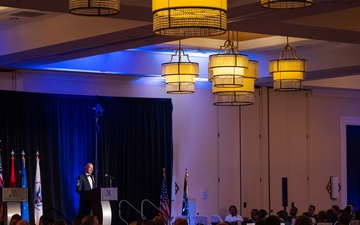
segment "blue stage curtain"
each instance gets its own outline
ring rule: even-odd
[[[29,199],[30,222],[32,223],[34,215],[33,208],[35,170],[36,162],[36,152],[39,152],[44,213],[54,220],[64,217],[69,223],[77,214],[79,197],[75,191],[76,177],[84,171],[84,167],[87,162],[93,162],[98,180],[98,186],[105,187],[109,186],[109,181],[104,174],[109,174],[115,178],[112,185],[118,188],[118,194],[119,200],[125,199],[140,210],[140,204],[145,198],[159,206],[160,190],[162,179],[162,168],[165,167],[167,174],[167,185],[171,191],[173,149],[172,144],[172,104],[170,99],[133,98],[65,95],[30,93],[7,91],[0,91],[0,100],[2,107],[0,111],[0,134],[3,163],[3,174],[6,188],[9,184],[11,151],[14,150],[16,171],[20,171],[21,163],[21,151],[25,151]],[[140,219],[140,215],[136,211],[124,204],[122,217],[128,222]],[[158,214],[157,210],[145,202],[144,207],[145,216],[149,219]],[[114,215],[112,224],[120,224],[118,202],[112,203]],[[102,115],[97,120],[93,108],[99,103],[104,110]],[[20,175],[16,175],[17,186],[20,187]],[[95,164],[96,150],[98,154],[98,165]]]

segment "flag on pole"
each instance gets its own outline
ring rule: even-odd
[[[182,216],[189,216],[189,212],[188,197],[188,176],[187,169],[185,169],[184,182],[184,192],[183,196],[182,211]]]
[[[25,154],[23,150],[22,152],[22,167],[21,171],[22,181],[22,186],[23,188],[27,188],[27,180],[26,176],[25,161]],[[25,202],[21,202],[21,215],[23,220],[29,221],[29,214],[28,203],[27,201]]]
[[[1,148],[0,150],[0,188],[4,188],[4,184],[3,175],[2,176],[3,172],[2,159],[1,152]],[[4,203],[2,202],[0,202],[0,220],[1,222],[4,221],[5,216],[4,213]]]
[[[12,154],[11,161],[11,165],[10,180],[10,186],[8,187],[12,188],[16,188],[15,170],[14,163],[15,158],[14,157],[15,154],[13,150],[12,149],[11,156]]]
[[[165,168],[163,168],[163,178],[161,187],[160,202],[160,208],[161,216],[162,216],[165,223],[165,225],[169,224],[170,216],[170,203],[169,201],[167,188],[166,181],[166,175]]]
[[[36,171],[35,178],[34,197],[34,221],[36,225],[39,224],[39,220],[40,218],[43,214],[42,197],[41,182],[40,166],[39,162],[40,160],[38,151],[36,154]]]

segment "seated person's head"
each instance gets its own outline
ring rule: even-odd
[[[99,225],[99,222],[97,216],[91,215],[87,215],[83,217],[80,224],[83,225]]]
[[[18,225],[30,225],[28,221],[24,220],[20,220],[15,224]]]
[[[343,213],[342,212],[340,216],[339,214],[338,220],[339,224],[342,225],[349,225],[351,221],[352,217],[351,214],[344,212]]]
[[[173,224],[174,225],[188,225],[188,221],[184,218],[179,218],[175,220]]]
[[[15,214],[11,217],[10,221],[10,225],[17,225],[15,224],[19,221],[23,219],[22,218],[19,214]]]
[[[156,225],[154,221],[152,220],[142,220],[138,221],[137,225]]]
[[[165,223],[163,217],[160,215],[158,215],[154,217],[153,220],[154,221],[156,225],[164,225]]]
[[[298,216],[295,221],[295,225],[312,225],[312,222],[309,217],[302,215],[300,216]]]
[[[266,220],[266,225],[280,225],[280,220],[277,216],[273,215],[271,215],[267,217]]]

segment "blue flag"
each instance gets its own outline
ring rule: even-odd
[[[22,155],[22,168],[21,172],[22,178],[22,186],[23,188],[27,188],[27,180],[26,176],[25,161],[25,154],[23,150]],[[21,215],[23,220],[30,221],[29,216],[28,202],[21,202]]]

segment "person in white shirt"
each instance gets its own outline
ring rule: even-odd
[[[244,221],[243,220],[242,216],[237,214],[237,210],[236,206],[232,205],[229,208],[229,212],[230,214],[226,216],[224,221],[227,222],[228,222],[235,225],[240,224],[242,224],[240,223]]]

